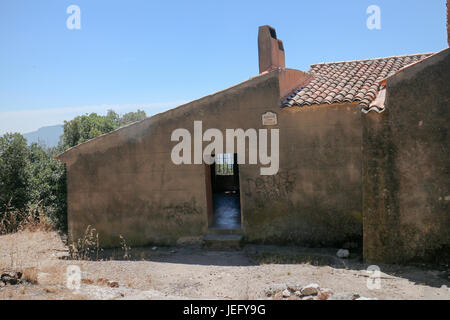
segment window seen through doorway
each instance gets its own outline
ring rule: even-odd
[[[234,155],[232,154],[216,154],[215,157],[215,163],[216,175],[232,175],[234,174],[233,170],[234,160]]]

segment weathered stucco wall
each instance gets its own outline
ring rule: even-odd
[[[372,112],[364,116],[364,149],[363,182],[364,234],[364,257],[369,262],[391,262],[402,263],[412,261],[449,262],[450,234],[449,146],[450,58],[448,49],[434,56],[401,71],[387,81],[387,110],[380,114]]]
[[[243,194],[246,203],[245,220],[246,234],[249,241],[274,242],[285,242],[290,241],[304,245],[342,245],[345,241],[362,241],[361,141],[362,137],[361,122],[361,113],[356,105],[347,104],[345,105],[284,108],[278,111],[280,134],[280,172],[275,176],[259,176],[255,174],[247,179],[241,179]]]
[[[193,120],[203,120],[203,131],[210,128],[257,128],[261,126],[261,114],[279,104],[277,72],[273,72],[253,79],[231,88],[152,117],[133,125],[96,138],[72,149],[59,157],[67,166],[68,204],[68,223],[70,238],[75,239],[81,237],[88,224],[97,229],[103,246],[114,246],[119,244],[119,235],[123,236],[130,245],[161,244],[175,243],[179,238],[205,235],[208,224],[204,165],[174,165],[171,160],[171,151],[176,142],[170,141],[173,130],[180,128],[188,129],[193,135]],[[245,178],[250,173],[245,166],[240,171],[241,178]]]
[[[119,244],[119,235],[123,236],[129,245],[172,244],[183,237],[201,237],[208,229],[207,198],[204,165],[174,165],[169,154],[176,142],[170,141],[172,131],[178,128],[187,128],[192,134],[194,120],[203,120],[203,131],[209,128],[225,129],[280,128],[280,169],[276,176],[260,176],[260,165],[239,165],[242,219],[244,235],[249,242],[283,242],[292,241],[306,245],[329,245],[362,238],[361,143],[361,114],[358,107],[353,104],[298,108],[280,108],[280,71],[262,75],[236,86],[97,138],[74,148],[59,157],[67,166],[69,232],[72,239],[80,238],[88,225],[97,228],[102,246],[115,246]],[[261,116],[266,111],[277,112],[278,126],[262,127]]]

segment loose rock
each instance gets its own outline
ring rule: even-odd
[[[286,298],[291,296],[291,292],[287,289],[285,289],[282,293],[283,297]]]
[[[4,283],[6,286],[6,284],[15,285],[21,282],[22,273],[20,272],[13,272],[11,273],[3,273],[0,277],[0,281]]]
[[[320,289],[320,291],[317,297],[318,297],[319,300],[325,300],[329,299],[329,298],[333,293],[331,289],[323,288],[324,289]]]
[[[320,285],[312,283],[314,284],[310,284],[302,288],[301,293],[304,297],[305,296],[317,295],[319,291],[319,286]]]
[[[273,299],[276,300],[282,300],[283,296],[281,292],[278,292],[274,294]]]
[[[348,258],[349,256],[349,250],[345,249],[339,249],[336,254],[339,258]]]
[[[301,291],[302,287],[301,285],[293,283],[289,284],[287,284],[287,289],[291,291],[292,292]]]
[[[355,300],[359,298],[360,296],[359,294],[355,293],[337,293],[339,294],[335,294],[330,297],[329,300]]]
[[[272,284],[269,288],[265,290],[265,292],[266,296],[271,297],[269,296],[274,296],[277,292],[281,292],[288,288],[287,287],[285,284]]]

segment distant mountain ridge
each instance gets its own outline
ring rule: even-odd
[[[28,144],[37,143],[44,144],[48,147],[53,147],[57,146],[60,137],[63,133],[63,125],[55,125],[53,126],[48,126],[42,127],[35,131],[23,134],[26,139]]]

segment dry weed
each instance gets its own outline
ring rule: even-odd
[[[123,253],[123,258],[126,259],[130,258],[130,255],[131,247],[127,246],[125,239],[122,235],[118,236],[120,237],[121,249],[123,250],[124,254]]]
[[[81,278],[81,283],[83,284],[90,285],[94,284],[94,281],[90,279],[87,279],[83,278],[82,280]]]
[[[98,260],[100,250],[103,250],[99,246],[99,239],[98,234],[95,228],[93,228],[89,225],[85,231],[84,236],[76,241],[71,243],[69,246],[69,254],[71,259],[78,260],[92,260],[92,257],[95,256],[95,259]]]
[[[3,211],[1,215],[0,224],[0,235],[4,234],[13,233],[26,230],[31,231],[35,231],[39,230],[46,231],[50,231],[54,229],[54,227],[51,221],[48,216],[44,211],[43,207],[39,203],[22,210],[18,210],[13,208],[8,205]]]
[[[30,268],[25,268],[23,271],[22,276],[22,280],[25,281],[26,281],[32,284],[37,284],[38,282],[38,273],[39,273],[37,268],[32,267]]]

